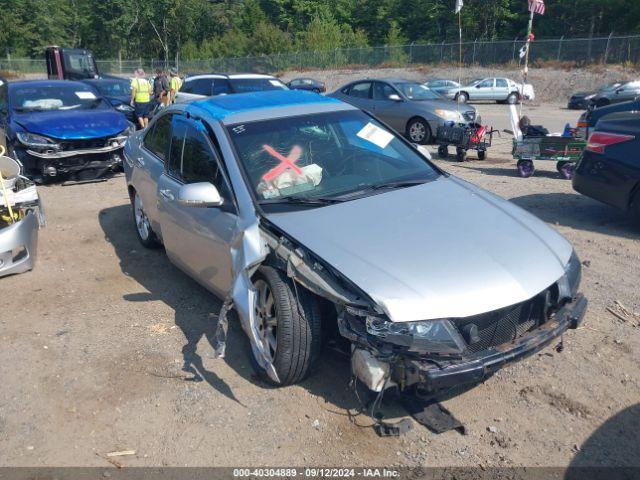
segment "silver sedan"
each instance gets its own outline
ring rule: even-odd
[[[330,95],[364,110],[368,111],[415,143],[420,144],[432,143],[437,132],[437,128],[446,122],[463,123],[476,121],[476,109],[468,105],[458,105],[434,92],[424,85],[419,83],[400,79],[368,79],[350,83],[338,89]]]
[[[314,370],[324,340],[332,335],[344,337],[354,374],[373,390],[380,391],[392,385],[434,391],[484,380],[499,368],[542,349],[569,328],[578,327],[587,303],[578,292],[581,265],[570,244],[553,229],[515,205],[440,170],[423,152],[363,111],[337,100],[306,92],[286,91],[222,96],[168,108],[127,142],[125,168],[127,188],[133,208],[135,231],[144,247],[163,246],[172,262],[225,301],[218,317],[215,353],[224,356],[228,311],[234,308],[249,339],[256,371],[278,386],[299,382]]]

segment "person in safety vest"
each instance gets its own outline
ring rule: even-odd
[[[148,124],[151,105],[151,99],[152,87],[148,80],[145,77],[145,73],[142,68],[138,68],[134,73],[134,77],[131,82],[131,99],[130,104],[134,109],[136,117],[141,128],[145,128]]]
[[[178,75],[178,72],[176,68],[171,68],[170,71],[170,103],[174,103],[177,93],[180,89],[182,85],[182,81]]]

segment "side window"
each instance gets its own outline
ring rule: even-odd
[[[182,160],[182,178],[185,183],[210,182],[217,186],[218,182],[219,168],[214,154],[210,146],[203,133],[197,130],[193,126],[188,126],[185,133]]]
[[[427,86],[430,88],[435,88],[442,87],[443,85],[443,81],[435,80],[437,81],[433,81],[429,82]]]
[[[507,80],[505,79],[496,79],[496,87],[501,88],[507,88],[508,86]]]
[[[145,136],[143,141],[144,147],[163,161],[166,159],[169,144],[171,127],[171,121],[173,114],[168,113],[157,119],[153,126],[153,130],[149,131]]]
[[[302,81],[300,80],[292,80],[290,83],[291,86],[294,87],[298,86],[302,84]]]
[[[231,93],[231,86],[228,80],[224,79],[215,79],[213,85],[213,89],[212,94],[214,95],[227,94]]]
[[[194,82],[188,79],[186,80],[185,80],[182,87],[180,88],[180,92],[187,93],[192,93],[192,89],[194,84]]]
[[[182,179],[182,162],[184,147],[184,141],[186,128],[186,124],[182,116],[175,116],[171,124],[171,141],[169,149],[170,153],[166,169],[170,175],[178,179]]]
[[[370,99],[371,82],[363,82],[351,86],[349,95],[353,97],[366,99]]]
[[[479,87],[482,88],[489,88],[493,87],[493,79],[488,79],[481,82],[480,81]]]
[[[393,94],[397,94],[397,92],[388,84],[380,82],[373,82],[373,98],[376,100],[388,100],[389,96]]]
[[[221,196],[227,199],[231,199],[231,194],[220,168],[217,154],[208,139],[206,134],[187,121],[182,117],[177,117],[172,123],[171,156],[167,166],[167,171],[175,178],[187,183],[209,182],[216,186]]]
[[[194,80],[191,93],[199,95],[208,96],[212,96],[212,87],[213,79],[207,78],[198,79]]]

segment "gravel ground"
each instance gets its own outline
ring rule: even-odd
[[[605,310],[617,300],[631,310],[640,311],[640,231],[621,213],[575,193],[550,162],[540,162],[535,177],[521,180],[509,155],[509,138],[498,139],[486,162],[437,160],[444,169],[509,199],[543,219],[571,240],[584,264],[582,290],[591,302],[583,327],[564,335],[565,351],[558,353],[551,347],[522,362],[501,371],[485,383],[444,403],[468,428],[467,436],[452,431],[437,436],[418,425],[401,438],[378,438],[364,416],[350,422],[347,412],[358,404],[348,387],[349,363],[329,350],[324,352],[319,371],[301,385],[273,390],[255,377],[247,357],[247,342],[238,325],[232,322],[226,360],[212,359],[212,313],[217,312],[221,303],[169,263],[163,251],[146,251],[136,242],[123,177],[96,184],[41,187],[49,224],[41,233],[38,264],[33,272],[2,279],[0,374],[0,466],[111,466],[97,454],[133,448],[137,454],[119,459],[124,466],[162,466],[313,465],[542,466],[640,464],[639,430],[640,346],[638,321],[621,321]],[[536,109],[535,119],[556,130],[577,115],[553,106]],[[507,127],[503,107],[481,106],[484,118],[500,128]]]

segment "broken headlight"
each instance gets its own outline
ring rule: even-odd
[[[458,331],[449,320],[431,320],[411,322],[391,322],[380,318],[368,316],[366,322],[366,328],[368,333],[377,337],[384,341],[397,345],[406,347],[411,351],[441,354],[460,354],[465,350],[466,344]]]
[[[58,150],[61,146],[53,140],[43,136],[26,132],[19,132],[15,135],[17,135],[18,140],[24,145],[30,148],[41,149],[47,149]]]

